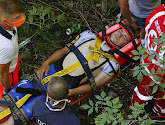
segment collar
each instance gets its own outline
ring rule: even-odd
[[[10,34],[4,29],[0,26],[0,33],[5,37],[10,40],[12,39],[12,35]],[[14,28],[13,30],[13,34],[15,35],[16,34],[16,30]]]

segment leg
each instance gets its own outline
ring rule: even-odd
[[[134,105],[135,102],[139,102],[137,103],[141,104],[145,103],[146,105],[147,101],[152,100],[153,97],[152,92],[154,86],[149,86],[149,84],[153,81],[147,76],[143,76],[143,80],[135,87],[133,94],[132,103],[131,105]]]

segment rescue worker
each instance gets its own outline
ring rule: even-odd
[[[162,35],[162,33],[165,33],[164,23],[165,21],[165,4],[161,5],[152,12],[148,17],[146,21],[146,25],[145,29],[146,33],[145,38],[146,44],[145,42],[145,47],[147,50],[145,54],[144,52],[144,55],[148,55],[148,57],[144,59],[141,60],[142,64],[146,64],[148,65],[144,66],[145,70],[152,75],[147,76],[145,75],[143,76],[143,80],[136,86],[133,93],[132,104],[133,106],[137,101],[139,104],[143,104],[147,105],[150,100],[154,100],[154,103],[153,110],[156,114],[160,115],[165,116],[165,99],[163,98],[165,94],[163,91],[164,87],[162,90],[160,87],[160,86],[164,86],[165,82],[165,75],[163,72],[164,68],[163,66],[164,62],[160,61],[164,59],[164,55],[165,51],[160,49],[165,46],[163,46],[158,43],[155,43],[153,41],[154,38],[156,38],[160,39]],[[153,58],[154,59],[149,59],[150,54],[151,55],[158,55]],[[153,92],[152,94],[154,87],[157,92],[153,94]],[[162,72],[160,73],[156,72],[162,68]],[[157,77],[161,77],[162,78],[161,81],[158,81],[159,78]],[[159,58],[156,57],[160,56],[159,57]],[[155,44],[154,46],[153,43]],[[150,84],[153,83],[152,85]]]
[[[119,0],[119,4],[121,11],[125,17],[127,21],[127,24],[131,26],[136,29],[137,27],[136,23],[134,22],[137,21],[139,23],[142,29],[140,33],[140,36],[143,40],[145,36],[145,31],[144,31],[146,19],[153,10],[160,5],[161,5],[161,0]]]
[[[18,52],[18,42],[17,27],[21,26],[24,22],[24,18],[22,14],[22,7],[21,3],[17,0],[0,0],[0,84],[0,97],[1,97],[3,93],[3,90],[4,88],[4,92],[8,92],[12,89],[10,88],[13,87],[19,82],[19,78],[18,74],[20,69],[19,63]],[[3,89],[2,87],[3,85]]]
[[[39,69],[37,73],[38,77],[41,81],[42,85],[47,89],[47,84],[52,77],[56,76],[60,76],[64,78],[68,85],[69,89],[69,96],[83,94],[89,92],[108,81],[116,74],[116,76],[119,71],[119,64],[117,60],[111,55],[107,53],[111,51],[111,47],[114,50],[119,49],[128,43],[133,35],[130,30],[123,27],[123,25],[116,24],[108,29],[107,35],[105,35],[104,40],[102,40],[90,31],[85,31],[76,37],[76,40],[73,40],[72,45],[70,43],[68,46],[61,49],[52,54],[42,65]],[[20,87],[24,88],[22,92],[25,92],[26,88],[28,93],[30,89],[35,88],[33,84],[33,78],[37,78],[33,75],[21,81],[12,89],[9,93],[14,101],[22,104],[22,99],[27,97],[28,101],[21,107],[21,111],[25,115],[26,120],[30,121],[33,117],[31,108],[34,101],[35,100],[41,96],[32,96],[28,94],[27,95],[19,93],[16,90]],[[84,70],[79,62],[79,61],[75,54],[78,53],[81,57],[81,53],[88,61],[89,68],[85,74]],[[73,44],[80,52],[75,53],[70,51],[68,47],[73,47]],[[92,72],[94,80],[91,78],[88,80],[86,74],[89,74],[89,72]],[[10,121],[10,125],[14,124],[12,116],[8,119],[12,121]],[[86,82],[89,81],[96,84],[87,84],[79,85]],[[9,123],[9,121],[5,119],[5,121]],[[5,122],[3,118],[3,124]],[[134,47],[131,48],[134,49]],[[83,63],[86,64],[86,62]]]
[[[80,121],[78,119],[71,111],[71,106],[70,106],[67,104],[68,100],[67,98],[69,89],[68,90],[68,86],[65,80],[61,77],[52,77],[48,84],[47,91],[47,97],[45,98],[42,97],[35,100],[32,107],[32,112],[33,116],[36,120],[37,125],[43,124],[46,125],[80,125]],[[46,104],[45,102],[46,99]]]

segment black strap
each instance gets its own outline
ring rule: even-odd
[[[97,88],[97,86],[93,77],[93,75],[91,69],[89,68],[88,61],[86,59],[78,49],[79,48],[76,48],[73,44],[69,43],[71,44],[67,44],[67,46],[70,50],[71,51],[74,53],[80,62],[83,68],[85,73],[88,78],[88,80],[93,91],[95,91]]]
[[[107,61],[113,70],[115,75],[117,75],[117,73],[115,69],[109,60],[108,58]]]
[[[28,79],[41,93],[45,98],[47,95],[47,91],[43,85],[41,83],[38,78],[36,74],[33,74],[29,76]]]
[[[106,35],[106,30],[105,27],[102,31],[102,40],[104,40],[104,38]]]
[[[8,105],[10,108],[12,115],[13,116],[15,125],[28,125],[28,124],[24,116],[15,103],[11,97],[7,94],[5,95],[3,95],[3,97],[8,103],[12,103],[12,106],[10,106],[11,104]]]
[[[5,37],[11,40],[12,39],[12,35],[10,34],[4,29],[0,26],[0,33]],[[16,32],[14,29],[13,32],[14,36]]]
[[[6,100],[0,100],[0,106],[5,106],[14,107],[15,105],[13,103],[5,101]]]
[[[37,95],[41,95],[42,94],[45,98],[47,95],[47,90],[45,88],[38,79],[37,75],[35,74],[33,74],[28,77],[29,82],[35,86],[36,88],[37,89],[33,88],[27,88],[17,87],[16,92],[22,93],[25,94],[32,94],[36,96]]]
[[[37,96],[41,95],[41,92],[37,89],[33,88],[29,88],[17,87],[16,90],[16,92],[24,94],[31,94],[35,96]]]

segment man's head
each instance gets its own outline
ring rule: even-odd
[[[0,21],[1,25],[15,26],[17,27],[21,25],[24,21],[24,19],[22,15],[22,11],[23,11],[21,3],[20,4],[19,0],[0,0]]]
[[[101,49],[104,51],[108,52],[109,50],[113,50],[115,48],[119,49],[123,47],[128,43],[130,42],[133,37],[134,40],[134,35],[130,29],[122,23],[120,25],[120,29],[118,29],[110,34],[111,35],[106,35],[104,38],[104,40],[101,45]]]
[[[52,99],[57,100],[61,100],[66,98],[68,94],[68,90],[69,92],[68,87],[68,86],[65,80],[61,77],[54,77],[49,81],[47,89],[48,94]]]
[[[117,30],[111,34],[110,38],[113,43],[118,46],[121,47],[125,46],[130,40],[130,39],[127,33],[124,29],[119,29]]]

